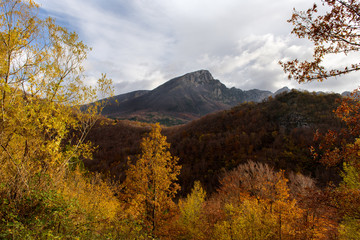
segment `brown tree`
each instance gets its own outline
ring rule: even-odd
[[[321,81],[328,78],[341,75],[360,70],[360,64],[355,62],[347,66],[331,69],[326,69],[322,64],[326,56],[333,54],[343,54],[347,55],[352,52],[356,52],[360,50],[360,5],[359,1],[353,0],[324,0],[322,4],[330,7],[330,11],[322,15],[318,15],[318,7],[315,3],[314,6],[306,11],[295,11],[292,18],[288,21],[294,24],[294,28],[292,32],[300,38],[309,38],[314,44],[313,60],[301,62],[297,59],[285,63],[281,62],[280,63],[288,75],[289,79],[293,78],[300,83],[303,82],[317,80]],[[333,204],[338,210],[342,219],[339,231],[341,239],[358,239],[360,235],[360,216],[359,218],[360,207],[358,203],[360,198],[360,143],[358,139],[350,143],[343,137],[347,134],[352,135],[357,139],[359,135],[359,111],[357,111],[359,105],[358,90],[354,90],[353,98],[345,98],[336,112],[336,115],[345,122],[348,128],[345,134],[329,131],[323,138],[322,144],[319,148],[322,150],[321,161],[328,165],[332,165],[343,163],[343,182],[336,188],[332,191]]]
[[[360,27],[360,3],[355,0],[324,0],[322,5],[327,5],[331,10],[322,16],[318,14],[318,7],[315,3],[314,6],[306,11],[294,11],[292,18],[287,21],[294,25],[292,32],[300,38],[308,38],[314,43],[313,60],[309,61],[306,60],[301,62],[297,59],[286,62],[280,62],[284,69],[290,79],[294,79],[299,82],[303,82],[315,80],[323,80],[330,77],[346,74],[360,69],[360,64],[356,62],[348,66],[342,68],[332,69],[326,69],[322,64],[325,57],[332,54],[339,54],[341,53],[346,55],[352,52],[356,52],[360,50],[360,37],[359,33]]]

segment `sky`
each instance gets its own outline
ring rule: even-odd
[[[321,6],[321,0],[210,0],[53,0],[37,0],[41,7],[41,14],[55,18],[58,24],[78,33],[81,40],[92,49],[85,64],[87,82],[93,85],[103,72],[114,81],[115,95],[138,90],[150,90],[173,78],[191,72],[203,69],[209,70],[215,79],[219,80],[228,87],[235,87],[244,90],[257,89],[275,91],[283,87],[302,89],[310,91],[340,92],[351,91],[359,86],[360,72],[327,80],[321,83],[317,82],[304,84],[299,84],[293,80],[289,80],[278,62],[295,58],[303,60],[312,58],[312,43],[305,39],[298,39],[291,33],[292,25],[286,21],[291,17],[293,10],[305,10],[311,7],[314,2]],[[338,66],[359,58],[355,56],[335,56],[327,61],[328,66]]]

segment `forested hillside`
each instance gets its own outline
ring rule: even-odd
[[[328,180],[337,181],[338,173],[335,169],[329,169],[320,164],[317,159],[313,159],[310,152],[310,146],[314,145],[314,135],[316,131],[325,132],[330,129],[339,130],[342,126],[340,120],[335,117],[333,112],[338,105],[339,95],[333,94],[324,94],[318,95],[314,93],[293,91],[276,96],[261,103],[245,103],[226,111],[211,114],[185,125],[167,128],[163,130],[171,145],[172,154],[179,157],[182,168],[180,176],[181,194],[188,194],[195,179],[200,181],[209,193],[214,192],[218,186],[218,180],[226,171],[231,170],[241,164],[251,160],[268,164],[276,169],[281,169],[299,172],[317,179],[319,184],[324,186]],[[99,146],[92,161],[86,161],[86,166],[93,170],[104,172],[110,171],[111,175],[123,176],[127,158],[139,153],[139,143],[142,136],[148,129],[145,124],[128,122],[106,120],[104,124],[96,125],[87,137],[95,144]]]
[[[260,103],[245,103],[226,111],[208,115],[198,120],[182,126],[163,128],[162,134],[167,135],[167,141],[171,143],[168,154],[163,155],[158,152],[165,138],[149,137],[159,135],[159,125],[151,127],[147,124],[103,119],[89,134],[89,139],[99,146],[92,161],[85,161],[85,166],[94,171],[101,171],[111,178],[123,181],[118,192],[119,198],[139,220],[146,219],[141,228],[146,232],[161,238],[194,239],[226,239],[231,234],[237,239],[257,236],[261,239],[338,239],[339,220],[342,215],[335,206],[337,199],[333,198],[332,188],[328,187],[329,181],[337,185],[341,181],[340,164],[326,167],[319,162],[320,157],[311,152],[311,146],[317,147],[326,142],[325,134],[329,131],[346,133],[349,129],[333,114],[343,100],[338,94],[320,94],[292,91]],[[153,210],[144,210],[147,217],[142,218],[138,209],[148,202],[152,203],[154,180],[159,185],[164,184],[152,172],[159,171],[163,174],[164,165],[154,163],[170,154],[177,165],[167,171],[169,175],[164,180],[177,173],[179,181],[175,181],[162,191],[167,192],[178,202],[177,207],[166,196],[161,206],[167,208],[168,214],[163,215],[159,207],[157,221]],[[351,135],[344,136],[343,141],[353,141]],[[126,234],[140,235],[135,229]],[[153,152],[149,152],[149,144],[153,142]],[[333,142],[334,146],[341,147],[341,143]],[[143,180],[140,176],[147,176],[148,182]],[[141,139],[144,133],[146,137]]]

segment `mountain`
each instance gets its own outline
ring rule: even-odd
[[[250,102],[239,105],[228,110],[221,111],[204,116],[187,124],[163,128],[163,134],[167,136],[168,141],[171,145],[172,154],[179,157],[182,167],[179,182],[181,186],[181,195],[186,196],[190,191],[194,181],[199,179],[209,194],[214,192],[218,185],[218,181],[224,173],[249,160],[268,164],[276,169],[284,169],[309,175],[316,179],[320,185],[325,185],[330,180],[335,182],[339,179],[337,169],[324,167],[320,162],[311,155],[310,146],[316,146],[314,139],[315,132],[324,133],[328,130],[338,130],[343,127],[342,123],[334,116],[333,112],[339,104],[338,100],[341,96],[337,94],[318,94],[292,90],[288,92],[284,92],[259,103]],[[127,160],[140,153],[140,143],[143,136],[150,129],[148,124],[130,121],[115,121],[107,119],[101,124],[97,124],[89,133],[88,138],[95,146],[99,146],[93,161],[85,161],[85,166],[92,171],[100,171],[124,179]]]
[[[345,97],[350,97],[351,96],[351,92],[350,91],[346,91],[341,94],[341,95]]]
[[[284,87],[276,91],[276,92],[272,95],[275,96],[282,93],[286,92],[286,93],[291,91],[288,87]]]
[[[158,122],[168,125],[175,125],[181,123],[185,123],[210,113],[227,109],[244,102],[260,102],[273,94],[269,91],[255,90],[244,91],[236,88],[228,88],[218,80],[214,79],[210,72],[206,70],[200,70],[170,80],[151,91],[137,91],[116,96],[110,99],[110,104],[104,108],[102,114],[110,118],[136,120],[148,122]]]

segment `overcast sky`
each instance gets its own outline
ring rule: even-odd
[[[285,86],[313,91],[326,91],[341,92],[355,89],[359,84],[360,72],[321,83],[301,84],[288,80],[277,61],[291,58],[310,59],[312,54],[311,43],[305,39],[300,40],[290,34],[292,27],[286,20],[290,18],[294,7],[298,10],[307,10],[315,2],[321,5],[320,0],[210,0],[67,0],[38,0],[41,6],[41,14],[49,15],[57,19],[57,23],[79,34],[80,38],[89,46],[93,48],[85,65],[87,78],[90,84],[104,73],[113,80],[117,94],[138,90],[151,90],[170,79],[196,70],[205,69],[209,70],[214,78],[218,79],[228,87],[236,87],[244,90],[257,89],[274,91]],[[338,56],[328,62],[335,65],[346,62],[346,58]]]

